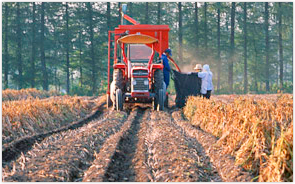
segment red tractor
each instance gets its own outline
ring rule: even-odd
[[[122,7],[122,18],[121,25],[113,31],[109,31],[108,38],[108,83],[107,96],[108,108],[112,103],[115,110],[123,110],[123,103],[152,103],[153,110],[164,111],[165,99],[168,103],[168,97],[166,93],[166,87],[163,78],[163,65],[160,57],[164,50],[168,48],[169,32],[169,25],[142,25],[130,17],[126,15],[127,6],[125,3]],[[126,25],[126,19],[133,24],[134,25]],[[177,68],[179,71],[179,69],[175,62],[170,58],[169,58]]]

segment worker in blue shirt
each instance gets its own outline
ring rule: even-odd
[[[161,57],[161,60],[162,58],[164,68],[163,69],[164,81],[166,85],[166,89],[168,88],[170,79],[170,69],[171,71],[169,64],[167,55],[168,56],[172,56],[171,48],[170,50],[169,48],[165,50]]]

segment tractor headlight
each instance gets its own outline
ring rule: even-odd
[[[149,85],[149,81],[148,80],[144,80],[144,85]]]
[[[136,80],[133,80],[132,83],[132,85],[136,85]]]

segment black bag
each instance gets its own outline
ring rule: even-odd
[[[185,106],[187,96],[195,96],[200,95],[201,86],[202,80],[197,75],[197,73],[193,73],[189,74],[181,73],[174,70],[172,70],[172,80],[174,80],[175,87],[176,93],[176,97],[175,102],[177,107],[181,108]]]

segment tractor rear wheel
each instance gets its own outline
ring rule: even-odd
[[[116,91],[117,89],[121,89],[121,93],[122,92],[124,79],[123,78],[123,74],[122,70],[118,69],[114,69],[113,74],[113,80],[111,84],[111,89],[110,93],[111,91],[110,97],[113,103],[113,108],[116,109],[117,109],[116,106],[117,102],[116,104]]]
[[[123,109],[123,99],[122,90],[121,89],[117,89],[116,92],[116,110],[118,111],[122,111]]]
[[[115,84],[116,89],[122,89],[123,87],[123,74],[122,70],[118,69],[114,69],[113,76],[113,80]]]
[[[152,110],[155,111],[157,110],[157,103],[155,98],[152,102]]]
[[[168,108],[169,102],[168,101],[168,97],[169,99],[168,93],[164,94],[166,95],[164,105],[167,109]]]
[[[164,109],[165,94],[164,90],[162,89],[160,89],[159,92],[158,109],[158,111],[163,111]]]
[[[109,94],[107,94],[107,108],[111,107],[112,105],[113,104]]]

